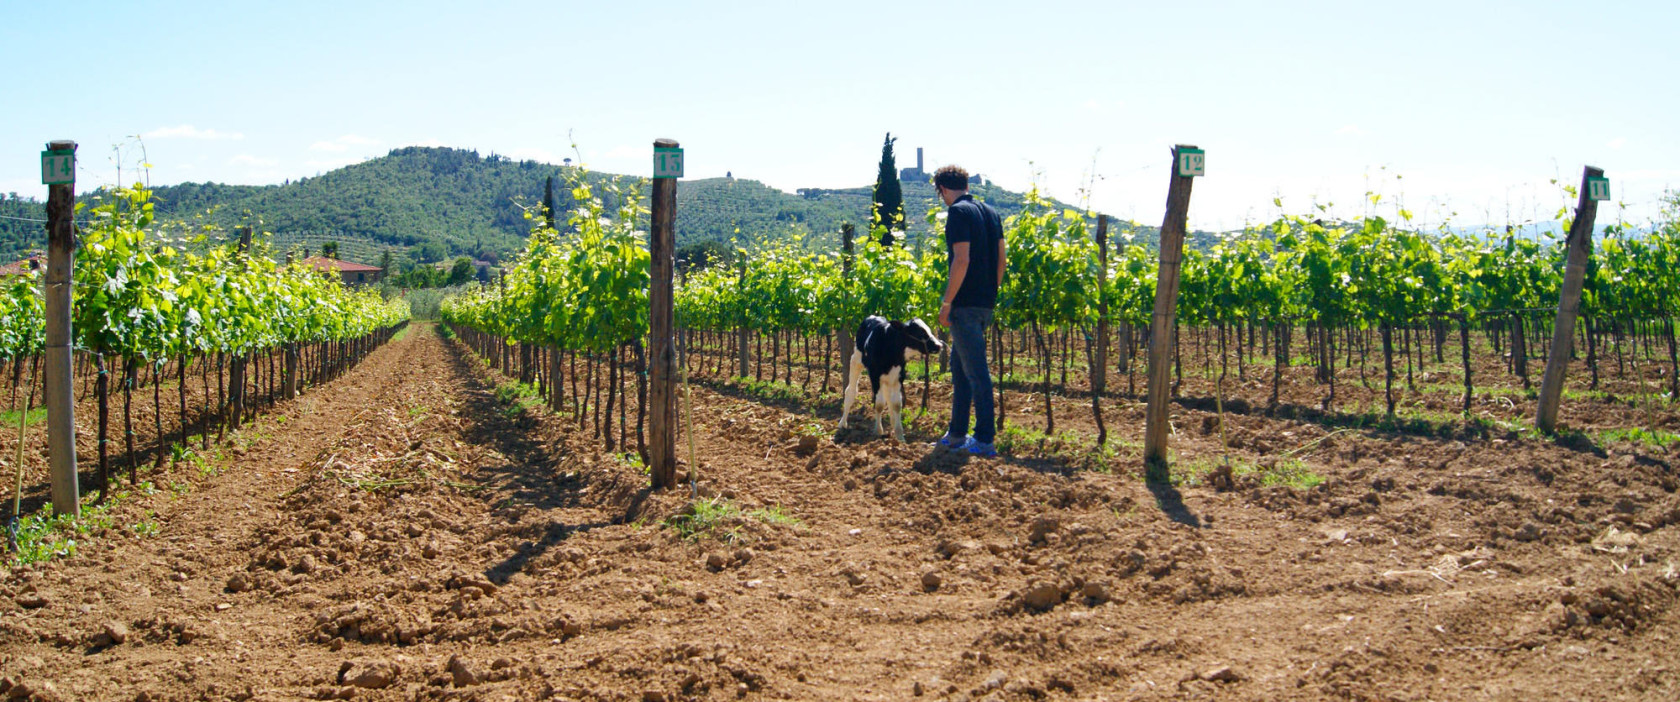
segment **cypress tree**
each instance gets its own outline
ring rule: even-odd
[[[886,228],[886,232],[883,236],[881,242],[883,246],[892,246],[894,229],[902,230],[904,226],[903,199],[901,187],[898,177],[893,149],[895,139],[889,133],[885,136],[879,168],[878,177],[873,196],[872,212],[874,219]]]
[[[545,215],[547,224],[550,229],[557,229],[555,218],[555,204],[553,182],[553,177],[549,176],[546,180],[545,194],[543,200],[543,205],[545,209]]]

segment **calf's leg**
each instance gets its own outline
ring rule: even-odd
[[[903,368],[894,368],[884,383],[884,391],[886,395],[887,407],[893,427],[894,437],[901,443],[905,441],[902,420],[902,410],[903,400],[901,372]]]
[[[842,416],[838,426],[843,429],[848,427],[848,418],[850,409],[857,397],[860,381],[864,373],[861,350],[854,350],[850,362],[850,380],[844,392],[843,400]]]

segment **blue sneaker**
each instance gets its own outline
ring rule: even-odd
[[[971,436],[960,448],[971,454],[984,457],[994,457],[998,455],[994,445],[990,443],[979,442]]]
[[[969,441],[967,436],[954,437],[947,433],[938,440],[937,444],[941,447],[948,449],[960,449]]]

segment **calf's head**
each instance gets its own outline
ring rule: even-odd
[[[925,354],[935,354],[943,350],[944,345],[933,332],[930,327],[918,317],[903,325],[900,331],[903,336],[906,349],[916,351]]]

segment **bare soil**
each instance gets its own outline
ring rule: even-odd
[[[860,430],[830,435],[837,412],[765,403],[728,384],[695,386],[697,489],[734,507],[691,540],[670,525],[694,510],[689,492],[648,493],[639,468],[607,455],[567,418],[498,398],[493,375],[464,349],[419,326],[345,375],[245,428],[218,475],[187,473],[193,489],[131,498],[75,557],[14,569],[0,576],[0,691],[14,698],[53,699],[1034,699],[1679,699],[1680,498],[1668,450],[1646,445],[1576,448],[1523,437],[1425,437],[1338,428],[1262,412],[1227,414],[1225,445],[1255,463],[1322,438],[1304,457],[1324,482],[1312,488],[1265,484],[1256,474],[1203,476],[1174,488],[1144,486],[1135,460],[1120,456],[1109,473],[1084,469],[1054,452],[974,460],[929,447],[943,410],[932,411],[901,445]],[[1175,406],[1180,455],[1219,456],[1219,426],[1195,403]],[[1109,431],[1135,437],[1142,417],[1133,402],[1115,402]],[[1076,431],[1090,430],[1088,400],[1060,398]],[[151,515],[160,531],[148,537],[129,527]]]

